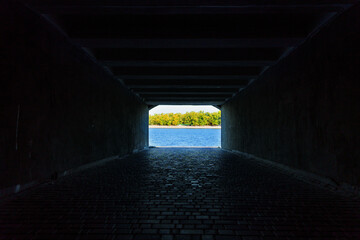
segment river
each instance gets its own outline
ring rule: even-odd
[[[221,129],[205,129],[183,128],[178,129],[174,128],[149,128],[149,146],[200,146],[205,147],[203,146],[221,147]]]

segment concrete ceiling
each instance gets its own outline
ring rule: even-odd
[[[295,0],[266,0],[211,1],[207,0],[177,1],[160,0],[154,1],[139,0],[135,1],[53,0],[23,0],[33,9],[53,20],[73,41],[86,49],[102,64],[111,70],[114,75],[149,105],[170,104],[201,104],[222,105],[255,80],[269,67],[273,65],[283,56],[296,47],[328,21],[357,1],[351,0],[336,1],[332,0],[317,0],[313,1]]]

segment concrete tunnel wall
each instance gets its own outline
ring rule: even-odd
[[[240,151],[296,168],[308,171],[331,178],[339,182],[344,182],[360,186],[360,119],[359,104],[360,93],[359,89],[360,73],[360,6],[358,5],[344,13],[332,22],[277,64],[266,71],[261,77],[245,90],[239,93],[237,97],[222,107],[222,148]]]
[[[125,155],[137,149],[142,149],[148,145],[148,107],[123,86],[106,71],[100,67],[80,48],[71,44],[67,37],[42,17],[22,6],[12,3],[8,5],[3,4],[0,9],[0,29],[1,53],[0,64],[1,80],[0,93],[1,97],[0,118],[0,190],[19,184],[46,179],[54,174],[115,155]]]

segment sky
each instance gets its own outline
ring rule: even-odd
[[[216,112],[220,110],[210,105],[203,105],[199,106],[189,105],[161,105],[156,107],[155,107],[149,111],[150,116],[151,115],[163,113],[184,113],[193,111],[198,112],[198,111],[211,112]]]

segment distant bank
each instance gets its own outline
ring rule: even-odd
[[[181,126],[183,125],[173,126],[157,125],[149,125],[149,128],[179,128],[186,129],[184,128],[199,129],[221,129],[221,126]]]

